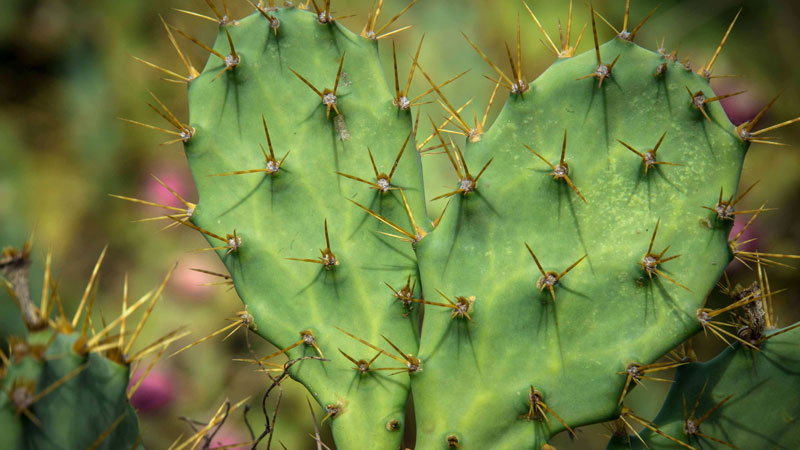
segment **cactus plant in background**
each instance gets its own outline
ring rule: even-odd
[[[411,61],[398,60],[393,43],[394,69],[387,82],[376,54],[379,42],[408,27],[392,28],[405,9],[379,27],[383,0],[374,5],[359,36],[339,24],[328,2],[277,7],[273,1],[258,3],[250,16],[234,19],[226,6],[207,0],[220,31],[213,47],[164,21],[166,33],[185,67],[185,75],[144,62],[188,86],[190,119],[181,120],[153,94],[152,109],[168,122],[170,129],[127,120],[171,135],[171,142],[183,142],[200,199],[177,207],[117,196],[163,208],[168,226],[184,225],[204,234],[231,274],[216,274],[233,285],[246,306],[226,327],[181,349],[177,354],[213,336],[251,329],[281,350],[247,360],[270,376],[265,399],[288,377],[301,382],[324,410],[338,448],[399,448],[407,427],[416,429],[416,448],[546,448],[552,435],[589,424],[618,419],[610,447],[699,448],[733,446],[753,449],[766,429],[770,447],[790,448],[800,440],[795,403],[759,392],[780,385],[797,392],[797,330],[777,326],[765,267],[796,256],[744,250],[743,231],[729,238],[735,215],[750,214],[753,220],[767,208],[737,212],[736,205],[751,189],[735,195],[747,149],[751,143],[773,144],[764,134],[798,119],[761,129],[759,124],[772,101],[752,120],[734,127],[717,101],[739,93],[716,95],[710,87],[714,65],[734,23],[729,27],[713,57],[696,72],[674,52],[641,48],[633,39],[652,12],[630,31],[628,3],[620,30],[592,9],[590,22],[572,43],[572,4],[561,45],[555,44],[527,4],[526,9],[559,60],[532,82],[524,74],[519,27],[514,48],[506,46],[511,72],[502,71],[467,35],[466,40],[494,71],[492,101],[502,86],[510,95],[494,124],[469,117],[447,99],[438,83],[418,61],[421,43]],[[672,368],[679,373],[660,415],[650,421],[624,404],[627,393],[637,384]],[[440,217],[428,218],[421,154],[440,154],[452,164],[451,189],[429,201],[444,203]],[[729,304],[713,309],[706,300],[734,256],[755,269],[758,281],[746,288],[724,285]],[[732,347],[709,363],[695,363],[689,340],[700,331],[720,338]],[[110,361],[129,352],[105,335],[74,331],[90,287],[68,332],[79,343],[100,345]],[[179,448],[197,447],[240,404],[224,406]],[[201,71],[182,52],[178,39],[203,48],[211,56]],[[429,95],[445,109],[444,121],[420,117],[419,105]],[[276,409],[262,434],[253,435],[252,448],[270,447]],[[600,45],[597,19],[614,29],[615,38]],[[48,323],[51,316],[23,306],[29,320]],[[415,76],[430,84],[419,96],[408,92]],[[577,53],[584,31],[592,33],[592,50]],[[429,139],[419,134],[419,121],[433,123]],[[10,387],[16,364],[9,362],[4,383]],[[768,422],[756,429],[736,425],[746,420]],[[5,420],[26,421],[6,406]],[[406,422],[411,395],[416,424]],[[160,350],[178,334],[147,348]]]
[[[0,425],[3,431],[3,448],[14,449],[79,448],[102,449],[140,448],[141,437],[135,412],[128,401],[140,384],[128,385],[130,365],[153,353],[160,357],[171,342],[185,336],[185,332],[176,331],[134,352],[133,347],[156,302],[160,297],[171,272],[158,288],[129,303],[127,279],[123,289],[122,313],[109,323],[95,324],[91,319],[100,267],[105,255],[105,249],[100,256],[73,317],[68,319],[51,272],[51,254],[47,256],[41,301],[37,306],[32,299],[28,283],[31,247],[30,240],[21,249],[10,247],[3,250],[0,265],[9,293],[19,306],[26,329],[26,335],[8,338],[8,355],[0,349],[0,358],[3,363],[0,382],[4,395],[0,397]],[[145,312],[137,325],[126,328],[126,319],[145,305]],[[145,370],[145,375],[152,367],[151,363]]]

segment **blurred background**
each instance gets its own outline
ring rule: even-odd
[[[119,315],[123,278],[128,273],[134,299],[154,287],[177,260],[178,268],[146,329],[143,344],[185,324],[194,332],[182,345],[220,328],[242,306],[234,291],[222,286],[203,286],[217,280],[189,269],[225,270],[214,254],[191,252],[208,245],[200,235],[185,228],[161,232],[162,222],[132,223],[159,212],[107,196],[112,193],[175,205],[175,199],[149,176],[154,173],[191,202],[197,198],[180,143],[162,147],[163,135],[121,122],[118,116],[155,124],[159,119],[145,106],[150,88],[181,118],[187,119],[185,86],[162,81],[160,73],[130,58],[132,54],[176,71],[183,72],[159,19],[158,14],[210,44],[216,35],[216,25],[172,10],[179,8],[212,15],[203,0],[2,0],[0,7],[0,199],[0,245],[20,245],[35,229],[36,241],[31,277],[34,298],[41,290],[44,254],[52,248],[55,274],[68,314],[74,311],[97,256],[106,244],[109,248],[100,283],[97,312],[107,317]],[[800,3],[793,0],[632,0],[631,22],[636,25],[658,3],[661,7],[637,35],[636,43],[655,50],[662,38],[668,51],[680,46],[679,58],[689,57],[696,69],[709,59],[739,7],[744,9],[713,71],[717,75],[737,75],[711,81],[717,94],[744,90],[748,93],[723,102],[730,119],[737,124],[750,118],[777,93],[786,90],[761,123],[769,125],[800,115]],[[515,0],[420,0],[396,25],[414,24],[413,29],[394,35],[402,74],[423,32],[427,35],[419,63],[439,81],[471,68],[470,73],[444,90],[450,100],[459,106],[471,98],[480,116],[493,86],[481,75],[493,73],[459,34],[464,32],[504,68],[504,41],[514,42],[518,19],[522,29],[524,73],[531,81],[555,60],[541,42],[542,36],[522,4]],[[164,448],[190,429],[179,417],[207,420],[226,398],[237,401],[251,395],[249,420],[257,434],[263,429],[260,398],[267,385],[266,378],[244,363],[229,362],[232,357],[248,357],[243,332],[223,342],[217,337],[178,356],[160,361],[134,397],[147,448]],[[761,181],[740,205],[740,209],[755,209],[764,201],[779,210],[762,214],[748,232],[763,251],[800,254],[800,123],[774,132],[787,146],[754,145],[746,158],[742,187]],[[291,450],[315,447],[308,433],[313,430],[302,387],[287,380],[275,438]],[[789,289],[777,301],[776,313],[784,325],[800,318],[794,303],[800,282],[795,269],[770,269],[772,289]],[[669,385],[652,383],[630,395],[630,404],[641,417],[653,418]],[[607,430],[598,425],[579,429],[576,443],[561,434],[552,443],[558,448],[603,449]],[[549,33],[556,39],[558,18],[565,24],[568,0],[528,2]],[[363,28],[371,2],[367,0],[333,0],[334,16],[356,14],[342,22],[357,33]],[[446,157],[424,156],[429,197],[439,194],[442,177],[453,177]],[[17,309],[4,292],[0,292],[0,337],[22,332]],[[225,444],[249,440],[249,434],[240,414],[229,419],[215,441]],[[594,0],[594,7],[614,24],[621,24],[625,0]],[[710,358],[722,348],[719,343],[700,337],[694,339],[700,359]],[[729,269],[733,281],[750,284],[754,276],[735,262]],[[407,5],[406,0],[386,0],[380,24]],[[575,2],[574,27],[578,30],[589,17],[587,4]],[[388,38],[379,44],[386,73],[391,74],[391,43]],[[199,68],[207,54],[188,43],[181,46]],[[227,0],[236,18],[253,11],[244,0]],[[265,355],[272,348],[255,335],[251,339],[257,352]],[[491,124],[508,93],[502,92],[488,118]],[[610,29],[598,21],[601,41],[614,37]],[[591,50],[590,25],[578,51]],[[428,89],[417,79],[411,93]],[[430,215],[436,216],[441,205],[429,205]],[[435,105],[428,106],[435,117],[443,114]],[[419,141],[431,131],[421,126]]]

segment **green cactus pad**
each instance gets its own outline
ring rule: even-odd
[[[733,127],[717,103],[706,105],[709,121],[693,105],[688,89],[713,95],[707,81],[657,53],[616,38],[599,49],[606,64],[620,57],[601,87],[595,78],[577,80],[598,68],[594,50],[555,63],[522,95],[512,93],[499,117],[478,143],[468,143],[462,153],[469,166],[479,166],[494,158],[472,193],[455,196],[436,231],[417,245],[423,284],[430,299],[434,288],[453,296],[474,296],[473,323],[427,307],[419,354],[425,370],[412,378],[420,448],[447,448],[447,435],[457,435],[461,448],[537,448],[564,428],[553,412],[572,428],[616,416],[626,365],[652,362],[700,329],[695,313],[731,258],[726,241],[730,223],[719,223],[701,206],[714,206],[720,191],[735,192],[747,145],[735,136]],[[526,248],[529,243],[545,271],[560,273],[586,254],[586,258],[554,284],[555,303],[546,285],[542,291],[536,287],[542,274]],[[553,165],[558,165],[565,131],[569,176],[581,197],[562,179],[553,179],[553,169],[524,146],[528,146]],[[657,159],[679,165],[657,165],[644,172],[643,159],[616,140],[620,140],[643,153],[653,148],[666,131]],[[651,254],[678,257],[658,265],[651,279],[642,264],[658,220],[660,224]],[[549,407],[545,420],[527,420],[531,387],[539,391],[541,401]],[[664,76],[654,76],[659,65],[667,62]]]
[[[761,347],[761,351],[754,351],[737,343],[734,348],[729,348],[707,363],[694,363],[680,367],[662,408],[653,422],[661,432],[699,449],[722,449],[731,447],[713,440],[717,439],[742,449],[766,448],[775,449],[795,449],[800,441],[800,427],[795,426],[800,414],[800,406],[795,400],[800,394],[800,364],[796,349],[800,341],[800,329],[794,329],[767,340]],[[649,449],[685,448],[649,430],[639,433]],[[686,418],[691,417],[696,422],[729,396],[728,400],[705,418],[696,429],[712,439],[695,435],[690,438],[685,434]],[[645,448],[635,436],[626,439],[617,436],[609,445],[608,449]],[[782,330],[774,330],[772,335]]]
[[[139,448],[140,437],[137,417],[126,398],[130,368],[113,362],[97,353],[81,356],[74,353],[72,349],[77,334],[67,335],[47,331],[29,335],[29,345],[45,345],[52,339],[42,359],[31,355],[12,358],[4,377],[0,380],[6,393],[0,396],[0,425],[3,431],[3,448],[14,449],[85,449],[95,445],[96,449],[124,449]],[[19,412],[9,396],[21,399],[26,385],[33,389],[27,392],[34,396],[71,374],[75,374],[31,405],[28,409],[35,419]]]
[[[403,428],[409,384],[408,374],[389,375],[394,371],[359,372],[340,350],[357,360],[371,360],[378,352],[339,331],[336,326],[394,354],[382,335],[407,353],[416,354],[418,342],[418,306],[413,306],[411,315],[385,284],[397,290],[418,277],[416,259],[410,244],[375,232],[389,230],[348,199],[378,213],[407,230],[413,230],[398,190],[382,191],[336,172],[375,182],[368,147],[380,172],[388,174],[411,130],[410,114],[394,106],[376,55],[376,42],[354,35],[337,23],[320,24],[315,15],[291,7],[273,12],[281,23],[276,35],[262,15],[255,13],[227,27],[241,63],[214,79],[225,67],[221,60],[212,56],[202,74],[189,85],[190,120],[196,134],[184,146],[200,197],[191,222],[220,236],[236,233],[242,244],[234,252],[224,248],[219,251],[254,322],[252,329],[282,349],[297,343],[308,329],[327,361],[304,361],[291,367],[292,377],[303,383],[322,406],[338,412],[331,419],[336,441],[345,448],[392,448],[398,446],[403,432],[386,428],[393,419]],[[431,231],[425,215],[420,161],[413,142],[409,141],[391,180],[392,187],[402,187],[422,232]],[[278,172],[220,176],[212,175],[266,167],[259,143],[267,148],[262,116],[266,121],[277,159],[290,152]],[[320,97],[291,71],[296,72],[319,90],[333,90],[339,64],[344,58],[335,107],[328,116]],[[320,259],[320,249],[326,249],[324,222],[330,237],[330,249],[339,265],[329,265],[288,259]],[[304,343],[288,352],[290,358],[319,355],[314,347]],[[225,55],[231,54],[226,34],[222,30],[214,49]],[[402,367],[399,363],[383,355],[371,367]],[[209,238],[213,246],[227,245],[217,239]]]

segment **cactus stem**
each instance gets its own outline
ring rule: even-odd
[[[643,153],[637,150],[628,144],[618,139],[616,140],[628,149],[642,158],[645,175],[648,173],[648,169],[654,168],[659,165],[683,166],[681,164],[659,161],[657,161],[657,152],[666,134],[666,130],[658,141],[655,147]]]
[[[722,40],[718,46],[709,62],[698,70],[697,73],[707,79],[711,79],[711,73],[712,67],[724,46],[724,45],[732,30],[739,16],[742,11],[742,8],[740,8],[723,36]]]
[[[339,266],[340,262],[331,250],[330,245],[327,225],[327,221],[325,218],[324,224],[326,247],[325,249],[320,249],[321,257],[317,259],[283,258],[289,260],[321,264],[328,270],[335,266]]]
[[[543,401],[541,392],[537,390],[531,384],[528,399],[529,409],[527,413],[519,416],[518,418],[530,421],[532,420],[550,422],[547,418],[547,413],[552,414],[568,431],[573,438],[576,437],[574,430],[554,411]]]
[[[565,160],[565,155],[567,139],[567,132],[565,128],[563,137],[561,156],[558,165],[554,165],[551,163],[541,155],[528,146],[523,144],[528,150],[548,165],[553,171],[551,175],[554,180],[563,179],[578,197],[586,203],[588,202],[581,193],[569,177],[569,166]]]
[[[636,415],[627,407],[623,405],[621,412],[620,418],[631,432],[646,446],[645,442],[633,427],[625,418],[626,416],[659,435],[685,448],[696,450],[694,447],[667,434],[660,430],[655,424]]]
[[[546,288],[548,289],[554,302],[556,301],[554,290],[555,285],[570,271],[586,258],[588,255],[583,256],[563,271],[559,273],[551,271],[545,272],[541,264],[529,245],[526,242],[525,245],[533,259],[541,274],[541,277],[537,280],[536,285],[540,293]]]

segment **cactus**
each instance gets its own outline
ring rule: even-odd
[[[303,384],[325,410],[338,448],[398,448],[410,389],[414,399],[418,448],[540,448],[559,431],[616,418],[637,417],[622,402],[641,374],[678,367],[684,362],[655,362],[703,329],[735,342],[726,355],[759,350],[760,344],[728,331],[711,317],[748,307],[770,296],[754,293],[719,310],[708,309],[704,301],[734,256],[762,267],[781,255],[744,252],[728,239],[734,215],[766,211],[736,211],[735,206],[750,189],[734,197],[748,145],[773,142],[762,134],[799,119],[754,131],[764,113],[736,128],[717,101],[739,93],[715,95],[709,83],[717,54],[696,73],[666,50],[650,51],[632,42],[644,21],[629,32],[627,8],[623,26],[612,40],[600,46],[594,9],[591,13],[593,49],[578,55],[569,38],[559,48],[547,37],[559,60],[531,83],[523,74],[519,30],[508,76],[467,37],[467,41],[497,73],[492,99],[502,85],[511,94],[491,129],[464,119],[414,57],[405,89],[394,56],[394,79],[386,83],[376,53],[378,40],[393,33],[376,27],[380,7],[373,9],[361,37],[350,32],[332,18],[329,1],[314,11],[260,3],[252,15],[237,20],[212,5],[220,28],[213,47],[166,23],[166,30],[188,71],[186,76],[149,64],[188,84],[190,120],[184,124],[156,96],[154,109],[171,124],[175,143],[182,140],[200,199],[163,217],[203,233],[225,264],[246,308],[226,330],[247,327],[282,349],[252,361],[264,370],[286,372]],[[430,82],[430,91],[450,117],[435,129],[432,138],[454,167],[453,190],[432,200],[447,203],[441,216],[430,222],[426,213],[419,140],[411,108],[418,105],[407,89],[414,75]],[[175,38],[181,36],[207,50],[211,57],[200,72],[182,54]],[[797,333],[785,333],[779,340],[796,339]],[[668,400],[668,414],[674,414],[674,400]],[[290,363],[272,361],[284,354]],[[424,304],[424,328],[418,325]]]
[[[51,277],[51,254],[47,258],[41,303],[37,307],[31,299],[26,272],[30,263],[31,243],[26,243],[22,249],[4,248],[0,263],[9,293],[20,306],[27,333],[21,337],[9,337],[8,354],[0,350],[0,386],[4,392],[0,399],[0,426],[3,431],[3,449],[122,449],[141,448],[141,437],[135,412],[127,400],[137,387],[129,388],[129,365],[156,351],[160,357],[170,342],[186,335],[173,333],[135,352],[131,349],[165,284],[127,306],[127,281],[124,289],[122,314],[99,330],[90,325],[99,269],[105,255],[105,249],[95,267],[76,313],[72,319],[67,319],[58,293]],[[141,322],[126,332],[124,320],[143,305],[149,305]]]
[[[799,414],[797,403],[784,401],[797,395],[798,384],[795,378],[800,368],[795,354],[799,331],[788,327],[782,330],[773,330],[768,336],[770,342],[764,342],[758,353],[744,346],[729,348],[707,363],[692,363],[678,368],[674,383],[660,412],[641,434],[641,441],[625,433],[613,437],[609,449],[632,448],[676,448],[680,442],[699,448],[724,446],[738,448],[790,448],[800,441],[800,430],[792,424]]]

